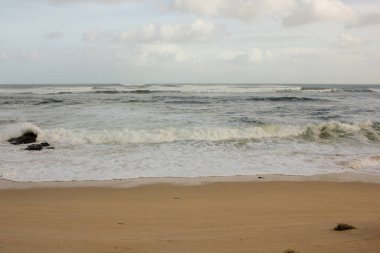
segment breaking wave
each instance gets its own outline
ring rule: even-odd
[[[358,142],[376,142],[380,141],[380,124],[367,121],[366,122],[354,123],[330,122],[325,124],[300,126],[292,125],[264,125],[241,128],[230,128],[216,127],[212,128],[202,127],[191,127],[177,128],[171,127],[159,129],[139,129],[107,130],[99,131],[83,129],[66,129],[62,128],[50,129],[42,129],[30,123],[13,125],[0,131],[0,141],[3,142],[10,138],[19,136],[26,132],[33,132],[37,134],[39,141],[49,141],[55,143],[70,144],[74,145],[81,144],[128,144],[151,143],[162,143],[182,141],[214,141],[237,140],[245,140],[249,139],[256,140],[271,138],[296,138],[304,141],[331,142],[342,140],[350,140]]]
[[[325,124],[310,126],[306,127],[305,131],[301,135],[304,139],[313,141],[324,140],[329,140],[346,139],[355,140],[361,142],[366,142],[370,141],[375,142],[380,141],[380,123],[373,123],[370,121],[365,121],[367,122],[362,122],[350,124],[351,123],[332,122]]]
[[[343,91],[342,89],[332,88],[314,88],[302,87],[302,91],[312,92],[323,93],[329,93]]]

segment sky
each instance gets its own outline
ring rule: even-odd
[[[147,0],[1,0],[0,15],[0,84],[57,83],[118,83],[129,84],[152,83],[268,83],[380,84],[380,0]]]

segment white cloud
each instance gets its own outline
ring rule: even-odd
[[[223,0],[210,0],[206,1],[202,0],[174,0],[171,5],[171,9],[179,10],[187,12],[194,12],[199,14],[212,15],[218,15],[225,6],[227,1]]]
[[[220,16],[242,20],[246,22],[252,22],[261,16],[274,15],[283,15],[289,12],[294,8],[295,0],[234,0],[236,1],[228,0],[211,0],[207,1],[201,0],[173,0],[170,6],[172,10],[176,10],[193,13],[200,15]]]
[[[316,22],[325,21],[345,21],[352,20],[356,18],[358,14],[353,8],[338,0],[299,0],[296,7],[291,14],[283,19],[283,24],[286,26],[292,26],[303,25]]]
[[[144,43],[159,42],[181,42],[204,41],[210,40],[221,37],[225,32],[224,27],[216,25],[210,22],[205,21],[200,19],[196,19],[192,24],[186,25],[179,24],[171,25],[160,25],[150,24],[136,30],[120,32],[117,36],[113,39],[118,42],[140,42]]]
[[[208,43],[224,36],[227,32],[224,26],[219,25],[200,19],[195,19],[192,23],[186,24],[175,24],[157,25],[152,23],[141,27],[120,32],[105,31],[101,31],[97,29],[91,29],[83,34],[83,39],[88,42],[99,43],[105,43],[105,48],[112,48],[115,59],[121,61],[132,62],[137,65],[145,65],[171,63],[185,63],[197,61],[199,60],[198,56],[208,52],[203,50],[207,47]]]
[[[43,36],[47,39],[59,39],[63,38],[63,33],[58,31],[52,31],[45,33]]]
[[[170,9],[175,10],[192,13],[199,15],[212,16],[217,16],[237,19],[249,23],[251,23],[261,17],[269,17],[282,20],[283,26],[295,26],[324,21],[346,21],[355,19],[358,15],[354,9],[340,0],[234,0],[211,0],[207,1],[201,0],[171,0]]]
[[[182,43],[198,41],[207,41],[222,37],[226,32],[224,26],[216,25],[211,22],[205,21],[201,19],[196,19],[193,23],[186,25],[181,24],[167,25],[161,25],[149,24],[134,30],[129,30],[117,33],[111,32],[102,32],[95,29],[91,29],[83,34],[83,39],[90,42],[103,39],[119,43],[152,43],[159,42],[176,43],[180,42]]]

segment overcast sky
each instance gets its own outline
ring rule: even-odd
[[[0,83],[132,83],[208,83],[212,82],[227,83],[380,83],[380,1],[374,0],[160,0],[1,0],[0,15]]]

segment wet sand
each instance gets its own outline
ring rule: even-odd
[[[346,252],[380,252],[380,184],[357,182],[261,182],[215,182],[207,184],[189,185],[176,185],[169,183],[160,183],[122,188],[100,187],[35,187],[24,189],[0,189],[0,252],[153,252],[157,253],[208,252],[283,252],[288,248],[303,252]],[[332,230],[340,222],[349,223],[359,228],[355,230],[338,232]]]

